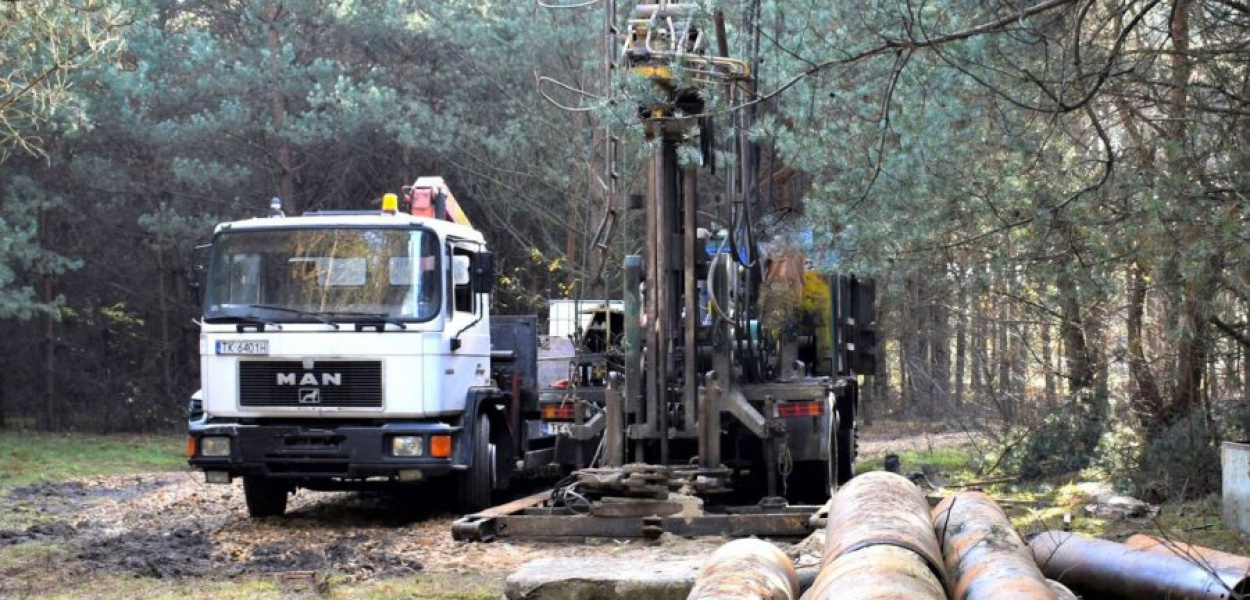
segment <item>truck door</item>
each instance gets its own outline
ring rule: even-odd
[[[489,363],[490,349],[489,324],[487,316],[488,307],[486,297],[474,287],[474,279],[471,275],[478,245],[452,242],[448,246],[447,298],[448,318],[445,334],[448,338],[450,351],[443,377],[445,409],[461,408],[469,387],[489,385]]]

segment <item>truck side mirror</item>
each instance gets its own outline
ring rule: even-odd
[[[194,265],[187,271],[187,285],[189,293],[189,299],[198,306],[203,302],[203,286],[206,275],[206,269],[201,265]]]
[[[198,306],[203,303],[203,291],[207,276],[206,265],[208,261],[211,244],[202,244],[195,247],[191,255],[191,266],[187,272],[187,287],[189,292],[190,300]]]
[[[492,293],[494,277],[493,252],[481,252],[475,255],[473,273],[474,279],[473,286],[476,293]]]

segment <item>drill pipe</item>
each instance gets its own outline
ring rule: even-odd
[[[788,557],[772,544],[760,539],[737,539],[723,545],[715,551],[703,566],[689,595],[686,600],[798,600],[800,588],[798,576],[794,567]]]
[[[1146,552],[1117,543],[1058,531],[1047,531],[1031,539],[1030,548],[1042,572],[1085,595],[1126,599],[1155,598],[1174,600],[1228,600],[1232,594],[1228,586],[1201,567],[1178,557]]]
[[[890,545],[909,550],[919,556],[945,588],[949,588],[939,547],[930,516],[930,508],[922,492],[905,477],[887,472],[870,472],[854,478],[837,492],[830,504],[826,529],[826,538],[822,559],[822,568],[826,569],[842,556],[876,545]]]
[[[803,596],[803,600],[894,600],[904,598],[922,600],[945,600],[947,597],[942,584],[921,556],[910,550],[894,545],[882,544],[867,547],[844,555],[824,567],[807,593]]]
[[[939,539],[947,573],[953,585],[952,597],[962,600],[991,600],[1001,598],[1028,600],[1056,600],[1057,596],[1048,585],[1027,547],[1013,527],[1009,519],[996,502],[981,492],[971,491],[947,497],[933,511],[933,524]]]
[[[1081,600],[1078,596],[1064,585],[1056,581],[1048,579],[1047,584],[1056,595],[1059,600]]]
[[[1151,553],[1176,556],[1199,565],[1209,572],[1214,572],[1226,584],[1239,594],[1250,594],[1250,558],[1199,546],[1182,543],[1144,534],[1137,534],[1127,539],[1125,543],[1129,547]]]

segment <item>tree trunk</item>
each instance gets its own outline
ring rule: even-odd
[[[997,384],[994,393],[1002,407],[1003,417],[1010,422],[1014,422],[1015,418],[1014,401],[1012,390],[1012,375],[1011,361],[1012,357],[1009,345],[1009,322],[1011,318],[1009,303],[1005,301],[1000,300],[998,307],[995,329],[994,363],[996,372],[995,380]]]
[[[888,285],[882,285],[878,289],[883,291],[877,295],[879,323],[878,331],[880,336],[877,349],[879,362],[876,376],[872,378],[872,401],[863,412],[865,425],[869,424],[877,409],[890,401],[890,387],[891,371],[888,358],[889,354],[885,351],[888,345],[887,331],[892,329],[883,323],[891,307],[889,303]]]
[[[1074,396],[1092,388],[1094,383],[1094,366],[1087,348],[1079,301],[1076,286],[1068,272],[1062,268],[1056,278],[1056,286],[1060,297],[1062,318],[1060,329],[1060,335],[1064,342],[1065,357],[1067,365],[1065,374],[1070,392]]]
[[[56,392],[55,329],[55,321],[50,307],[55,299],[53,277],[50,266],[45,264],[41,266],[41,300],[48,309],[43,318],[43,402],[44,424],[48,430],[55,430],[59,423],[59,415]],[[41,207],[37,214],[38,241],[40,248],[46,251],[49,244],[49,218],[46,209]]]
[[[273,79],[270,97],[270,111],[277,143],[275,152],[279,170],[279,194],[288,213],[294,213],[296,209],[294,194],[295,187],[291,145],[284,135],[287,100],[283,91],[282,82],[284,77],[281,71],[282,43],[277,23],[283,12],[282,4],[276,0],[269,0],[266,6],[267,36],[270,64]]]
[[[1250,406],[1250,347],[1242,346],[1240,355],[1241,359],[1242,374],[1241,381],[1241,389],[1244,405]],[[1250,324],[1250,305],[1248,305],[1246,312],[1246,322]],[[4,391],[0,388],[0,392]]]
[[[1169,425],[1189,414],[1200,403],[1203,381],[1203,374],[1207,360],[1208,350],[1207,318],[1209,311],[1209,301],[1206,297],[1207,292],[1198,285],[1188,284],[1189,289],[1184,290],[1180,310],[1180,326],[1182,331],[1178,345],[1176,388],[1172,404],[1159,415],[1159,420],[1154,424],[1161,426]]]
[[[925,349],[925,339],[926,334],[923,317],[925,313],[919,291],[919,285],[915,278],[910,277],[905,280],[906,301],[901,312],[903,316],[900,336],[901,361],[906,367],[905,407],[919,406],[925,416],[931,417],[931,403],[926,393],[927,389],[928,375],[925,371],[927,360]]]
[[[1152,421],[1151,415],[1157,415],[1162,411],[1163,403],[1154,375],[1145,356],[1142,335],[1147,288],[1145,283],[1146,271],[1139,265],[1135,263],[1130,266],[1127,274],[1128,290],[1128,303],[1126,319],[1126,347],[1128,367],[1135,387],[1137,399],[1132,403],[1135,411],[1144,416],[1143,424]]]
[[[1027,399],[1027,386],[1029,379],[1029,362],[1028,357],[1031,340],[1028,324],[1018,319],[1014,330],[1017,334],[1013,340],[1012,364],[1013,368],[1014,386],[1015,395],[1019,402],[1024,403]],[[1017,306],[1017,314],[1022,313],[1021,309]]]
[[[1042,349],[1041,357],[1044,379],[1044,401],[1047,406],[1054,406],[1056,402],[1056,383],[1054,375],[1053,343],[1049,321],[1043,320],[1040,326],[1040,334]]]
[[[986,348],[986,317],[985,312],[981,310],[981,297],[979,296],[973,304],[976,308],[976,312],[971,315],[972,321],[970,380],[970,388],[974,402],[979,402],[984,399],[985,391],[984,376]]]
[[[948,409],[951,404],[950,400],[951,392],[951,361],[949,312],[945,300],[949,297],[949,293],[932,293],[930,349],[933,397],[933,401],[944,410]],[[929,287],[932,291],[937,292],[935,288]]]
[[[956,407],[962,406],[964,400],[967,342],[968,316],[969,307],[967,301],[967,293],[961,284],[956,306],[958,313],[956,324],[956,333],[953,401]]]

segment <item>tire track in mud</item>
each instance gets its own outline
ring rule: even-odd
[[[667,536],[660,542],[600,540],[581,545],[500,541],[485,544],[453,541],[449,531],[456,514],[444,488],[418,488],[404,497],[300,491],[292,497],[285,518],[248,519],[240,482],[227,486],[206,484],[201,473],[180,471],[35,484],[11,489],[2,497],[6,509],[34,516],[35,524],[19,529],[0,529],[0,550],[30,542],[48,542],[69,548],[64,573],[102,572],[161,578],[222,578],[295,572],[332,574],[355,581],[411,575],[423,571],[452,572],[506,572],[533,558],[595,555],[640,558],[677,557],[706,554],[725,540],[719,537],[689,540]],[[861,439],[861,454],[877,456],[886,452],[967,444],[966,434],[942,433],[931,434],[872,428]],[[4,590],[5,573],[0,572],[0,593]],[[539,489],[531,484],[517,496]]]
[[[92,572],[123,573],[152,578],[230,578],[253,575],[330,574],[353,581],[411,576],[424,571],[463,573],[507,572],[534,558],[597,555],[658,558],[706,554],[726,540],[719,538],[688,540],[666,535],[662,542],[595,540],[586,545],[512,542],[473,543],[452,540],[450,523],[457,517],[434,489],[418,489],[404,496],[299,491],[291,499],[286,517],[248,519],[240,483],[228,486],[206,484],[199,473],[175,472],[41,484],[10,490],[6,499],[19,509],[41,514],[41,521],[21,531],[0,531],[0,549],[34,540],[67,545],[70,549],[63,571],[72,577]],[[0,593],[5,587],[0,572]]]

